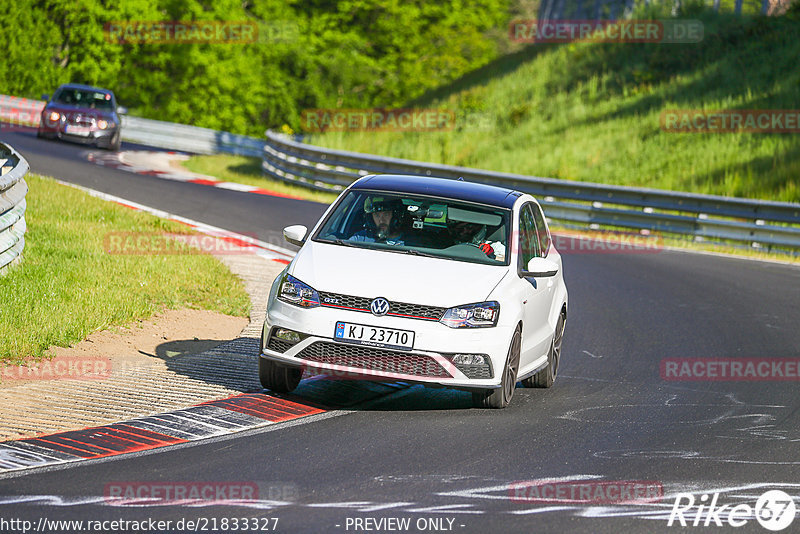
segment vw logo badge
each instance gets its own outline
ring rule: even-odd
[[[386,299],[382,297],[378,297],[371,302],[370,307],[371,312],[376,316],[382,316],[389,312],[389,303]]]

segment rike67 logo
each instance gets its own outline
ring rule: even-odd
[[[793,523],[796,513],[796,507],[792,496],[780,490],[770,490],[761,495],[758,499],[754,508],[748,503],[718,505],[719,493],[714,493],[709,500],[709,494],[703,494],[696,503],[695,495],[688,493],[681,493],[677,494],[668,522],[668,526],[672,526],[676,523],[683,527],[690,526],[722,526],[739,527],[743,526],[755,518],[762,527],[771,531],[780,531],[785,529]]]

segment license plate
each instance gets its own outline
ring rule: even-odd
[[[391,348],[409,350],[413,348],[414,342],[414,332],[410,331],[372,326],[345,322],[337,322],[335,330],[334,339],[339,341],[384,348]]]
[[[65,133],[73,135],[88,136],[92,130],[88,127],[79,126],[73,125],[66,125],[65,129]]]

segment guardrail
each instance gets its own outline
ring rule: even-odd
[[[539,199],[546,214],[550,218],[595,229],[605,227],[634,229],[639,231],[678,234],[699,240],[727,240],[751,243],[754,247],[800,249],[800,204],[746,199],[561,180],[430,163],[323,148],[293,141],[282,135],[267,130],[262,165],[264,173],[274,178],[319,190],[341,191],[356,179],[369,173],[413,174],[466,180],[504,186],[533,194]]]
[[[8,122],[12,124],[33,125],[38,125],[42,110],[46,102],[5,95],[0,95],[0,119]]]
[[[24,216],[26,208],[25,196],[28,190],[28,186],[24,179],[29,169],[28,163],[13,148],[0,142],[0,274],[4,274],[11,265],[20,261],[25,242],[24,237],[26,226]]]
[[[130,116],[122,116],[122,139],[131,142],[135,142],[152,146],[201,154],[229,153],[257,157],[261,157],[263,151],[264,141],[261,139],[198,127]]]
[[[124,115],[120,117],[122,122],[122,140],[156,147],[202,154],[230,153],[255,157],[261,157],[264,143],[262,139],[199,127]],[[35,127],[39,124],[41,112],[45,105],[45,101],[28,99],[4,95],[0,95],[0,119],[14,124]]]

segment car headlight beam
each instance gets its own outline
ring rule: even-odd
[[[446,310],[440,322],[451,328],[469,328],[492,327],[496,326],[499,316],[500,306],[498,302],[494,301],[485,302],[465,305],[452,308]]]

